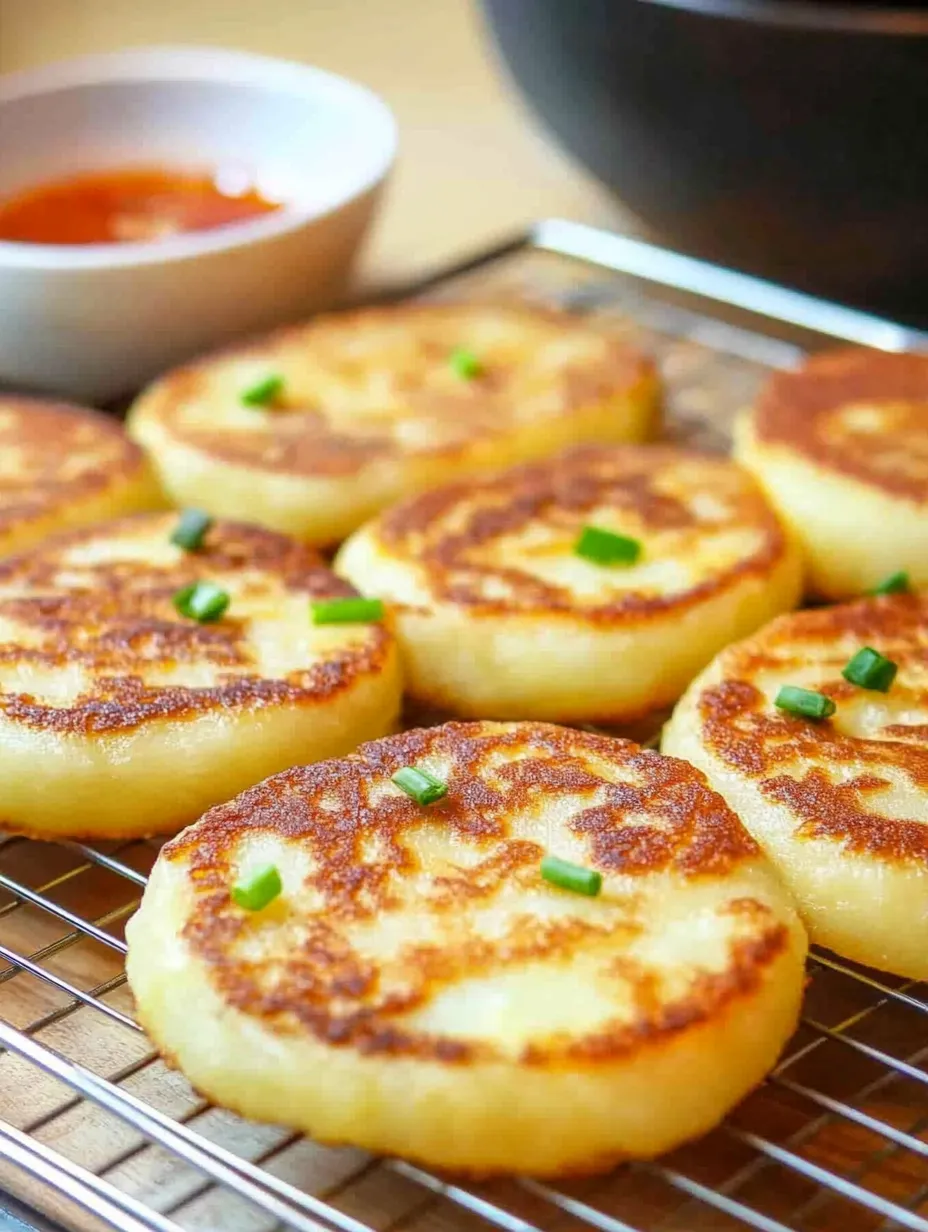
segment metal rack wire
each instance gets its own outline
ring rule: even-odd
[[[490,1226],[509,1232],[713,1232],[749,1228],[764,1232],[928,1232],[928,989],[858,969],[825,953],[813,955],[805,1014],[800,1030],[769,1080],[709,1137],[654,1163],[625,1165],[610,1177],[554,1185],[523,1179],[483,1184],[439,1177],[412,1165],[314,1146],[286,1130],[252,1126],[210,1107],[158,1058],[133,1020],[123,969],[122,925],[134,909],[159,846],[151,841],[108,847],[71,843],[39,845],[11,836],[0,840],[0,1162],[0,1183],[59,1223],[37,1225],[144,1232],[269,1232],[278,1227],[310,1232],[455,1232]],[[603,295],[590,281],[569,293],[622,306],[623,288],[640,326],[763,366],[789,362],[796,343],[719,321],[713,314],[640,296],[636,283],[610,284]],[[772,313],[820,332],[895,347],[925,345],[926,337],[859,314],[815,317],[812,300]],[[589,252],[598,232],[545,223],[507,252],[553,250],[640,276],[649,252]],[[754,311],[768,310],[752,296],[764,286],[749,280],[733,298]],[[650,280],[694,289],[674,266]],[[484,268],[491,256],[467,266]]]
[[[179,1216],[214,1185],[226,1186],[278,1224],[303,1231],[369,1232],[369,1224],[268,1171],[269,1162],[297,1139],[284,1133],[254,1159],[244,1158],[198,1132],[196,1123],[208,1106],[197,1100],[180,1116],[167,1115],[124,1088],[127,1080],[160,1063],[150,1050],[104,1077],[42,1042],[43,1032],[75,1015],[92,1012],[135,1034],[134,1020],[106,999],[125,984],[122,972],[87,989],[49,969],[49,961],[88,940],[123,955],[124,943],[114,928],[132,913],[145,878],[137,864],[154,860],[155,845],[136,843],[109,853],[79,843],[62,846],[74,862],[51,880],[33,887],[1,871],[0,886],[11,898],[0,908],[0,923],[27,909],[39,909],[64,929],[54,941],[26,954],[0,943],[2,985],[28,974],[67,998],[64,1003],[18,1028],[0,1020],[0,1046],[59,1081],[73,1093],[38,1115],[25,1117],[20,1127],[0,1122],[0,1149],[14,1164],[120,1229],[171,1232],[185,1227]],[[877,1220],[855,1224],[842,1215],[843,1227],[928,1229],[928,1071],[922,1066],[928,1055],[928,1001],[907,983],[896,986],[823,954],[812,962],[812,987],[827,979],[851,985],[864,999],[835,1022],[823,1021],[811,1007],[800,1034],[767,1085],[806,1106],[802,1124],[779,1139],[755,1128],[749,1115],[740,1115],[720,1132],[745,1152],[744,1161],[721,1182],[706,1182],[686,1158],[626,1168],[630,1179],[655,1181],[682,1197],[684,1203],[662,1204],[658,1223],[632,1222],[598,1205],[585,1186],[560,1188],[527,1180],[515,1183],[525,1194],[575,1223],[610,1232],[635,1232],[642,1228],[748,1227],[767,1232],[838,1225],[815,1220],[830,1202],[848,1202]],[[85,1102],[89,1100],[139,1132],[139,1139],[113,1153],[97,1174],[56,1149],[38,1133]],[[389,1163],[361,1160],[356,1175],[377,1167],[391,1169],[423,1190],[423,1204],[451,1203],[508,1232],[534,1232],[552,1221],[535,1221],[494,1196],[494,1186],[462,1186],[398,1161]],[[148,1150],[147,1142],[161,1143],[198,1173],[201,1179],[158,1211],[110,1179],[119,1168]],[[881,1071],[847,1093],[836,1097],[793,1074],[826,1047],[844,1051],[849,1060],[869,1061]],[[763,1170],[783,1167],[816,1186],[788,1215],[768,1214],[752,1205],[748,1192]],[[96,869],[122,881],[126,900],[94,918],[83,919],[63,904],[64,892]],[[850,1158],[844,1171],[821,1165],[806,1147],[830,1123],[843,1122],[875,1140],[870,1149]],[[890,1006],[913,1018],[926,1043],[901,1057],[890,1052],[860,1031]],[[867,1110],[881,1092],[902,1081],[918,1085],[922,1098],[908,1125],[900,1126]],[[902,1153],[910,1155],[911,1192],[887,1195],[866,1178]],[[25,840],[8,838],[0,846],[4,863]],[[705,1223],[706,1211],[735,1223]]]

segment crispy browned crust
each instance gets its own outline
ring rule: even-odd
[[[458,1064],[499,1059],[492,1045],[405,1027],[404,1015],[427,1004],[450,985],[541,959],[569,961],[575,952],[601,946],[606,954],[641,927],[633,900],[601,898],[601,912],[514,919],[505,935],[490,940],[469,930],[467,907],[490,904],[508,885],[536,886],[542,846],[510,835],[509,818],[534,807],[540,795],[573,799],[572,831],[586,840],[589,866],[639,877],[671,869],[681,878],[721,877],[759,852],[737,819],[693,767],[623,741],[543,724],[449,723],[439,728],[417,729],[367,744],[349,758],[284,771],[215,809],[164,848],[161,859],[185,862],[193,901],[183,936],[208,970],[222,1000],[282,1033],[307,1032],[320,1041],[369,1053],[404,1055]],[[519,1063],[534,1067],[607,1063],[707,1022],[738,997],[751,993],[789,942],[787,931],[764,904],[747,897],[729,904],[744,924],[724,972],[696,977],[685,994],[668,1003],[653,973],[617,956],[608,968],[637,1001],[635,1019],[582,1038],[552,1038],[525,1048]],[[230,899],[239,842],[262,831],[306,849],[314,868],[305,885],[314,904],[279,922],[286,944],[270,942],[261,959],[255,959],[253,923]],[[405,796],[381,790],[392,772],[433,754],[451,760],[448,796],[429,809],[428,820],[454,836],[470,856],[423,885],[418,855],[404,835],[423,824],[423,809]],[[351,944],[350,927],[389,915],[412,901],[442,928],[441,943],[407,944],[388,967],[363,958]],[[499,764],[500,750],[520,759]],[[603,760],[615,769],[605,777]]]
[[[787,554],[788,544],[782,527],[751,478],[727,460],[662,446],[605,446],[583,445],[546,461],[520,466],[475,485],[465,480],[412,498],[384,513],[375,524],[375,533],[388,552],[417,562],[420,576],[436,600],[465,605],[472,616],[512,613],[574,618],[601,625],[634,623],[655,615],[685,610],[735,586],[746,577],[766,574]],[[545,527],[569,549],[592,509],[605,506],[622,511],[641,532],[668,530],[676,531],[681,558],[697,548],[704,531],[753,526],[762,531],[762,542],[755,552],[689,589],[670,594],[624,589],[604,601],[581,603],[569,589],[545,581],[511,563],[498,563],[499,548],[492,559],[486,549],[531,524]],[[706,492],[726,498],[728,509],[722,517],[697,518],[691,509],[668,490],[667,480],[682,463],[696,460],[705,471]]]
[[[812,357],[798,371],[775,373],[760,396],[754,415],[754,434],[760,443],[786,446],[818,464],[899,497],[925,503],[928,498],[928,354],[896,354],[860,349],[841,349]],[[879,430],[856,431],[841,421],[843,412],[858,406],[877,407],[880,418]]]
[[[121,424],[113,418],[87,408],[57,402],[0,394],[0,452],[7,455],[16,450],[16,468],[0,469],[0,537],[28,522],[48,516],[72,503],[95,497],[121,481],[132,481],[146,465],[142,450],[126,436]]]
[[[901,774],[923,798],[928,790],[928,728],[923,724],[888,723],[876,740],[841,733],[841,705],[860,698],[860,690],[842,678],[841,671],[848,661],[846,636],[880,651],[897,663],[900,671],[892,687],[894,706],[925,711],[926,700],[924,678],[928,640],[928,597],[900,596],[865,600],[843,606],[807,611],[780,617],[759,634],[724,653],[724,680],[701,694],[699,706],[704,738],[711,751],[746,778],[755,779],[767,800],[788,806],[796,821],[798,838],[834,840],[847,851],[871,855],[885,860],[925,865],[928,860],[928,824],[890,817],[868,806],[868,798],[888,787],[887,769]],[[815,688],[837,702],[836,717],[816,724],[773,711],[752,680],[766,668],[802,668],[808,661],[810,651],[833,667],[833,674]],[[795,763],[803,758],[819,764],[798,773]],[[854,766],[854,775],[828,773],[831,768],[844,771]]]
[[[317,554],[287,537],[249,525],[219,521],[208,531],[202,551],[180,555],[176,563],[165,569],[123,561],[115,565],[81,565],[82,584],[63,588],[55,579],[64,554],[70,547],[99,538],[100,528],[92,527],[48,539],[39,549],[0,562],[0,616],[31,628],[36,644],[0,643],[0,664],[22,664],[50,670],[78,664],[94,678],[94,685],[71,706],[50,706],[23,692],[0,691],[0,713],[6,720],[26,727],[78,735],[124,732],[154,720],[189,720],[210,712],[275,705],[314,705],[348,689],[361,675],[379,671],[389,651],[389,633],[378,625],[365,645],[339,650],[322,663],[279,679],[262,678],[233,607],[219,623],[201,624],[178,616],[172,601],[177,591],[190,582],[241,569],[277,576],[288,590],[314,599],[358,593],[330,572]],[[147,667],[202,662],[228,674],[215,688],[161,687],[146,685],[139,673]],[[106,523],[106,538],[152,526],[167,539],[178,516],[157,514]]]
[[[143,394],[137,406],[164,424],[173,438],[222,461],[268,471],[302,476],[341,477],[357,473],[373,461],[415,455],[443,460],[469,450],[474,441],[505,433],[512,425],[512,377],[520,362],[495,357],[476,378],[447,383],[449,351],[466,344],[466,321],[484,311],[547,325],[554,340],[559,333],[579,331],[598,341],[598,357],[551,374],[557,393],[551,414],[563,416],[620,395],[657,397],[657,377],[653,362],[606,329],[566,313],[526,305],[402,304],[322,315],[305,324],[283,328],[257,340],[222,351],[169,373]],[[382,374],[407,415],[454,424],[453,439],[439,443],[418,443],[395,433],[389,414],[372,415],[367,426],[355,417],[349,424],[332,415],[315,388],[303,396],[291,386],[283,391],[272,412],[255,414],[253,425],[229,430],[185,422],[183,408],[192,401],[209,401],[216,367],[231,359],[257,358],[271,370],[287,371],[288,358],[297,362],[305,355],[335,383],[349,384],[370,371]],[[356,338],[386,329],[398,331],[393,355],[358,356]]]

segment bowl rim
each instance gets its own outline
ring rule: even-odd
[[[336,213],[370,193],[386,178],[396,158],[399,134],[395,116],[383,99],[361,83],[312,65],[261,54],[210,46],[160,45],[89,54],[0,75],[0,113],[6,103],[105,82],[216,81],[226,85],[274,86],[298,94],[349,104],[368,115],[365,122],[375,133],[369,156],[348,189],[321,206],[286,202],[271,213],[216,228],[149,241],[73,245],[43,244],[0,240],[0,269],[87,270],[173,264],[246,247],[296,231]]]
[[[843,3],[839,0],[638,0],[638,2],[685,10],[708,16],[734,20],[747,20],[772,26],[903,36],[928,35],[928,10],[922,7],[909,8]]]

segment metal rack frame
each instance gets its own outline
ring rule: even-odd
[[[322,1197],[303,1190],[267,1169],[299,1136],[285,1133],[255,1158],[245,1158],[197,1131],[197,1121],[210,1107],[201,1099],[178,1117],[169,1116],[122,1086],[159,1061],[153,1050],[104,1077],[43,1042],[41,1033],[80,1014],[99,1015],[129,1032],[141,1032],[132,1017],[106,1000],[126,983],[123,971],[86,990],[45,965],[86,940],[122,957],[126,949],[117,928],[134,910],[158,844],[138,841],[107,849],[77,842],[54,845],[69,867],[36,887],[2,871],[27,839],[0,837],[0,926],[18,913],[40,913],[61,933],[37,949],[0,945],[0,1055],[9,1054],[57,1080],[70,1091],[64,1102],[15,1126],[0,1119],[0,1157],[120,1232],[184,1232],[184,1209],[215,1186],[228,1189],[280,1227],[306,1232],[373,1232],[369,1225],[337,1206],[339,1191],[372,1169],[385,1169],[406,1179],[422,1197],[402,1216],[377,1230],[387,1232],[451,1207],[503,1232],[544,1232],[551,1227],[604,1232],[686,1232],[747,1227],[762,1232],[791,1232],[839,1228],[928,1230],[928,990],[865,971],[819,952],[810,961],[812,993],[821,988],[821,1005],[842,1007],[834,1022],[809,998],[801,1030],[766,1083],[767,1092],[797,1112],[783,1133],[762,1130],[747,1116],[730,1117],[716,1133],[717,1156],[732,1152],[737,1164],[715,1178],[685,1150],[666,1160],[624,1166],[611,1184],[619,1192],[624,1181],[648,1192],[655,1216],[629,1215],[583,1185],[552,1185],[521,1178],[501,1187],[446,1179],[401,1161],[366,1161]],[[928,349],[928,334],[821,301],[634,241],[570,223],[546,220],[521,237],[413,287],[417,292],[525,249],[561,254],[663,287],[827,336],[893,350]],[[773,367],[790,363],[799,353],[794,343],[720,320],[716,312],[668,303],[651,326]],[[95,1173],[36,1135],[86,1100],[138,1131],[138,1138]],[[115,1184],[112,1173],[147,1149],[155,1142],[195,1170],[201,1179],[180,1199],[156,1210]],[[24,976],[64,997],[63,1004],[16,1028],[4,1014],[4,989]],[[104,877],[119,902],[100,915],[82,915],[67,907],[68,895],[88,877]],[[785,1214],[758,1208],[753,1187],[773,1172],[802,1191]],[[836,1128],[867,1144],[838,1168],[816,1156],[815,1144],[824,1131]],[[836,1094],[802,1075],[825,1052],[853,1076],[852,1089]],[[910,1115],[904,1124],[879,1113],[888,1092],[905,1087]],[[883,1183],[904,1160],[905,1185]],[[911,1033],[925,1042],[893,1048]],[[891,1014],[892,1030],[873,1031]]]

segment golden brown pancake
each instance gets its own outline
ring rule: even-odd
[[[466,716],[622,723],[675,701],[687,684],[721,647],[797,603],[801,592],[800,559],[752,478],[729,461],[663,446],[587,446],[510,470],[475,485],[464,480],[399,504],[354,534],[343,547],[334,567],[363,591],[390,601],[404,656],[408,691],[421,703]],[[578,556],[574,548],[585,525],[591,525],[635,539],[642,549],[635,564],[603,565]]]
[[[0,393],[0,557],[32,546],[52,533],[126,514],[162,507],[164,503],[142,450],[127,438],[121,425],[113,418],[83,407]]]
[[[456,1170],[560,1174],[600,1169],[625,1156],[651,1156],[708,1129],[768,1070],[795,1024],[802,990],[805,937],[787,897],[759,850],[726,805],[691,767],[633,744],[542,724],[452,723],[374,741],[347,758],[283,772],[209,813],[163,849],[129,929],[128,973],[141,1021],[158,1045],[208,1097],[247,1116],[286,1124],[317,1136]],[[546,853],[602,872],[602,893],[587,898],[552,885],[539,874]],[[281,875],[283,893],[261,911],[246,911],[229,895],[232,884],[270,862]],[[424,807],[398,790],[390,777],[405,765],[426,770],[449,787],[443,800]]]
[[[285,537],[242,524],[220,523],[209,529],[202,549],[188,553],[169,542],[178,515],[156,513],[56,536],[31,552],[0,562],[0,828],[41,837],[123,837],[175,831],[214,803],[295,762],[346,752],[361,740],[389,730],[399,707],[400,683],[393,639],[383,624],[313,626],[310,600],[354,594],[310,550]],[[172,597],[197,580],[217,583],[232,600],[221,620],[203,625],[178,613]]]
[[[656,417],[657,383],[653,365],[602,326],[564,314],[523,306],[403,304],[324,316],[200,361],[165,376],[141,396],[130,414],[129,431],[150,452],[165,488],[179,504],[198,504],[221,516],[243,517],[316,543],[333,544],[394,500],[457,477],[477,474],[521,460],[550,454],[572,442],[637,440],[647,435]],[[282,378],[281,392],[266,406],[245,406],[241,395],[269,375]],[[464,350],[478,368],[462,376],[455,353]]]
[[[928,600],[900,595],[780,617],[755,636],[725,650],[687,692],[664,733],[663,749],[701,768],[764,847],[795,896],[813,940],[861,962],[920,980],[928,975]],[[862,647],[871,647],[897,664],[899,673],[887,693],[864,689],[843,679],[842,670]],[[821,721],[793,717],[773,706],[779,687],[789,684],[820,692],[835,702],[835,716]]]
[[[846,349],[814,356],[799,371],[775,374],[761,395],[753,414],[739,425],[735,455],[754,472],[802,544],[808,560],[810,590],[819,596],[834,599],[854,597],[875,587],[898,570],[907,571],[914,586],[928,585],[928,355]]]

